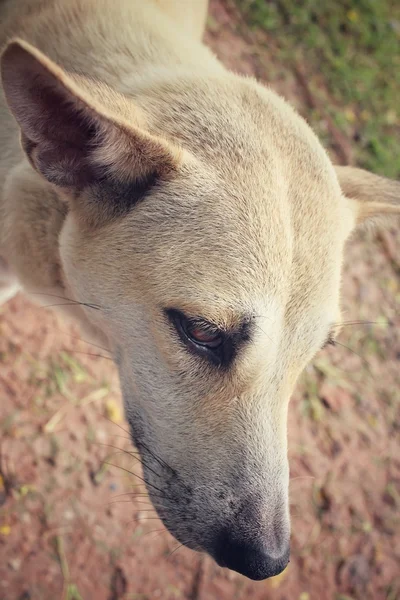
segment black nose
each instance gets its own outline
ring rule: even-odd
[[[287,542],[283,551],[275,552],[269,551],[268,545],[258,540],[246,541],[237,541],[232,538],[228,532],[224,532],[219,537],[214,557],[218,564],[240,573],[253,580],[261,580],[278,575],[285,569],[289,561],[290,548]]]

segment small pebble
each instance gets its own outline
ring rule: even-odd
[[[21,565],[22,562],[20,558],[17,558],[9,560],[8,565],[12,570],[17,571],[20,569]]]

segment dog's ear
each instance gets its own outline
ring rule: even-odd
[[[79,84],[79,78],[69,75],[34,47],[20,40],[14,40],[6,48],[2,56],[1,65],[2,80],[6,98],[12,112],[20,127],[23,148],[32,166],[46,178],[50,183],[75,193],[102,183],[121,196],[121,185],[128,186],[133,203],[135,199],[135,189],[140,196],[160,178],[167,177],[179,167],[180,152],[164,140],[151,135],[141,127],[133,105],[131,113],[128,101],[104,86],[93,84],[97,91],[96,98]],[[118,111],[118,103],[124,106],[128,119]],[[106,97],[108,102],[102,102],[101,93],[102,88]]]
[[[400,183],[396,181],[380,176],[371,173],[362,169],[340,166],[335,167],[339,182],[344,195],[349,199],[355,212],[356,222],[361,223],[371,221],[379,221],[381,217],[393,215],[400,215]]]

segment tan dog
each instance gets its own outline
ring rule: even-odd
[[[229,73],[200,42],[207,2],[199,0],[0,0],[1,44],[14,37],[2,55],[2,76],[5,100],[0,98],[0,284],[3,301],[21,287],[48,303],[50,295],[60,296],[93,337],[109,347],[118,365],[127,416],[135,442],[141,454],[149,492],[163,522],[174,535],[189,547],[209,552],[220,563],[257,580],[278,574],[287,564],[289,555],[288,477],[286,430],[288,401],[298,375],[319,348],[332,340],[338,322],[341,269],[344,244],[357,223],[381,213],[399,213],[400,185],[357,169],[334,168],[311,129],[282,99],[253,80]]]

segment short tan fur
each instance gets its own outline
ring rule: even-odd
[[[345,243],[357,224],[400,213],[400,184],[355,168],[334,166],[309,126],[283,99],[255,80],[228,72],[201,42],[208,2],[198,0],[4,0],[0,2],[0,38],[3,93],[0,97],[0,301],[6,301],[20,289],[47,304],[52,294],[68,299],[62,309],[77,319],[88,336],[110,349],[118,366],[127,416],[135,443],[141,453],[150,494],[164,523],[185,545],[209,552],[220,563],[257,580],[277,574],[287,565],[289,552],[288,474],[286,420],[289,399],[299,373],[332,333],[332,325],[340,320],[340,277]],[[153,488],[161,490],[162,502]]]

